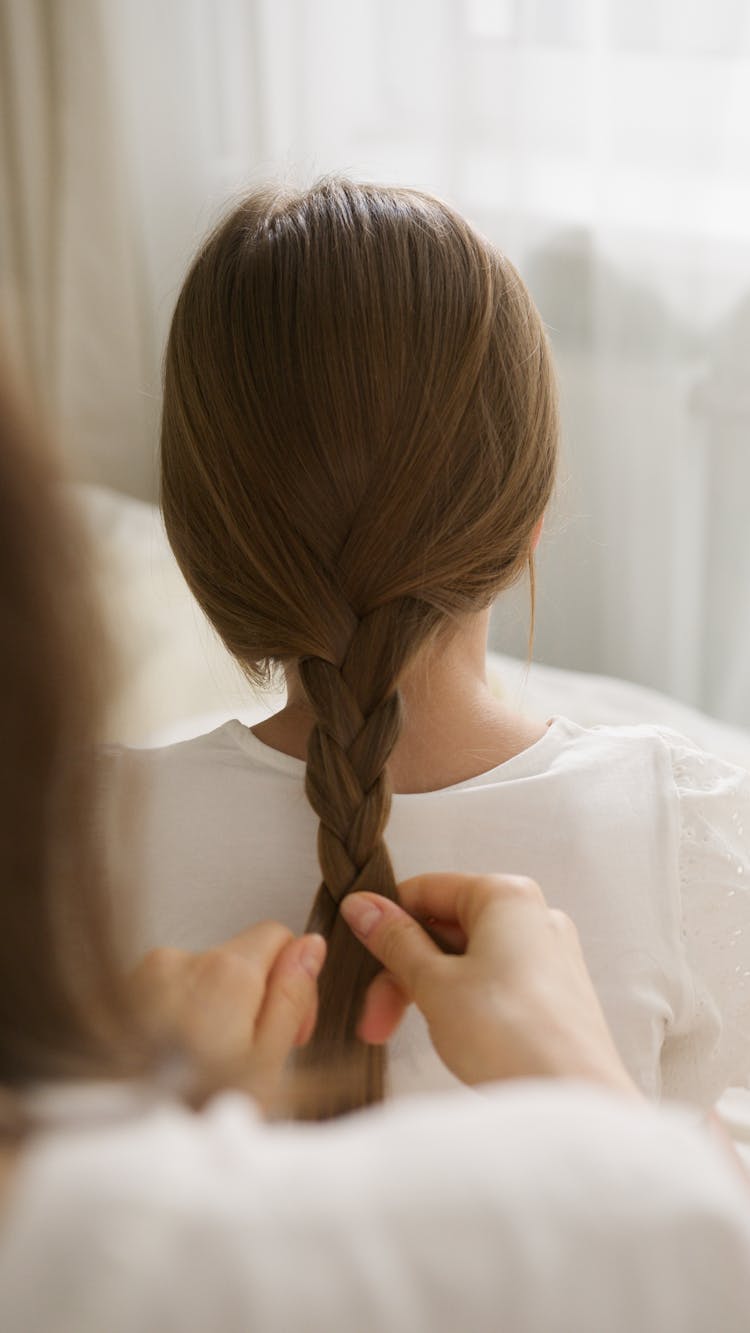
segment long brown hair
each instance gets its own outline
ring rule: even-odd
[[[3,749],[0,771],[0,1085],[8,1089],[45,1077],[72,1077],[131,1072],[141,1063],[121,966],[115,956],[112,928],[95,835],[96,777],[93,751],[108,682],[102,631],[87,572],[87,554],[80,529],[66,506],[56,467],[0,376],[0,610],[3,646],[0,655],[0,733]]]
[[[400,730],[399,677],[424,645],[459,616],[486,606],[529,565],[533,531],[551,496],[558,434],[555,384],[543,326],[524,284],[510,262],[442,202],[414,191],[328,180],[305,192],[256,191],[235,208],[200,249],[179,295],[167,347],[161,449],[163,510],[170,540],[185,577],[225,644],[252,677],[263,679],[275,663],[295,664],[316,719],[309,741],[305,791],[320,820],[318,849],[322,876],[307,926],[327,936],[330,950],[321,980],[321,1014],[308,1056],[321,1068],[344,1064],[357,1075],[354,1096],[321,1095],[316,1111],[321,1117],[383,1096],[384,1053],[359,1042],[354,1031],[375,963],[349,932],[337,910],[344,894],[366,888],[395,897],[395,880],[384,838],[391,798],[387,764]]]

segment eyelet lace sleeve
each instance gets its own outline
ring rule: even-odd
[[[667,732],[664,737],[671,749],[673,773],[678,795],[681,828],[679,872],[682,909],[682,944],[693,979],[695,1000],[694,1033],[699,1044],[695,1059],[708,1057],[707,1079],[711,1096],[717,1096],[729,1085],[750,1086],[750,773],[703,752],[683,738]]]

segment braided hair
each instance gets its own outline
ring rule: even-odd
[[[228,648],[254,680],[265,680],[275,665],[295,666],[314,716],[307,754],[306,794],[320,821],[318,847],[321,874],[308,925],[328,938],[328,955],[320,983],[320,1017],[304,1059],[320,1071],[346,1070],[342,1085],[319,1079],[313,1114],[323,1117],[382,1097],[385,1053],[356,1039],[356,1025],[376,964],[344,924],[337,908],[346,893],[365,888],[396,898],[396,883],[384,837],[392,798],[387,766],[401,727],[400,677],[421,650],[462,615],[485,608],[528,567],[533,531],[551,496],[558,435],[555,383],[543,326],[521,279],[507,260],[446,205],[424,194],[334,179],[302,192],[256,190],[229,214],[199,251],[177,301],[167,348],[161,448],[162,502],[169,539],[188,583]]]

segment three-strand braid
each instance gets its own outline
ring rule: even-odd
[[[329,940],[316,1033],[302,1056],[312,1075],[298,1080],[312,1092],[308,1114],[323,1117],[379,1099],[383,1089],[383,1056],[355,1038],[364,998],[377,967],[339,915],[342,897],[359,887],[395,897],[395,879],[384,840],[391,799],[389,777],[402,714],[398,697],[429,688],[428,639],[487,607],[522,572],[552,490],[558,434],[556,395],[544,327],[518,274],[506,259],[445,204],[417,192],[329,179],[305,191],[255,190],[222,221],[196,258],[177,301],[167,349],[162,427],[162,504],[170,542],[191,589],[230,652],[254,680],[265,680],[270,666],[296,664],[313,713],[306,789],[320,823],[321,877],[309,925]],[[326,1070],[344,1072],[344,1092],[337,1096]],[[402,733],[405,760],[413,741],[407,717]]]
[[[303,1064],[331,1074],[330,1095],[317,1099],[314,1114],[321,1118],[383,1097],[385,1060],[382,1048],[367,1046],[356,1038],[356,1028],[367,988],[380,966],[354,938],[338,912],[340,901],[351,891],[368,890],[396,899],[396,880],[383,836],[390,810],[392,790],[386,766],[401,729],[401,699],[396,685],[404,667],[431,630],[437,618],[428,606],[400,597],[360,618],[339,664],[314,656],[299,660],[299,674],[316,719],[308,744],[306,794],[319,819],[318,848],[322,877],[306,929],[321,932],[328,939],[328,955],[319,984],[320,1011],[315,1033],[303,1056]]]

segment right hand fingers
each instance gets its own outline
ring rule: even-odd
[[[399,1023],[409,1000],[414,1000],[432,1026],[437,1025],[433,1038],[439,1042],[443,1027],[454,1018],[456,985],[462,985],[462,1004],[467,1005],[467,982],[479,1003],[487,1005],[488,986],[505,975],[508,985],[520,959],[522,973],[529,951],[536,960],[545,929],[559,913],[550,912],[538,884],[521,876],[434,874],[415,877],[399,885],[399,897],[404,906],[432,926],[432,938],[413,916],[392,901],[370,893],[347,895],[339,910],[359,939],[386,968],[369,986],[357,1032],[361,1039],[377,1045],[388,1040]],[[444,938],[452,954],[458,948],[467,955],[461,959],[446,957],[434,939]],[[455,1000],[444,1003],[453,991]]]
[[[399,901],[410,914],[422,920],[435,919],[438,930],[443,923],[458,927],[468,939],[472,936],[480,920],[488,913],[506,917],[517,910],[534,914],[548,910],[541,890],[534,880],[522,876],[499,874],[474,875],[451,873],[436,873],[416,876],[400,883],[398,887]]]
[[[407,996],[419,1003],[424,979],[430,977],[436,968],[445,959],[443,953],[412,916],[391,900],[369,892],[348,894],[341,902],[340,911],[352,931],[365,946],[384,966]]]
[[[412,917],[396,904],[372,894],[353,894],[344,899],[340,910],[364,944],[383,964],[424,1013],[437,1051],[451,1071],[468,1084],[504,1077],[556,1076],[585,1077],[632,1092],[633,1086],[618,1055],[586,967],[575,928],[565,915],[548,907],[538,886],[531,880],[506,876],[429,876],[420,877],[399,887],[400,899],[422,916],[458,921],[468,937],[464,957],[445,957]]]
[[[399,885],[399,897],[406,911],[391,901],[371,893],[348,895],[341,904],[341,912],[355,934],[392,975],[409,997],[420,1002],[417,992],[420,981],[429,976],[443,955],[440,949],[413,918],[436,921],[436,934],[444,924],[449,935],[466,938],[469,950],[481,952],[484,947],[491,947],[494,961],[499,962],[494,931],[491,944],[483,944],[490,932],[477,929],[491,917],[509,927],[511,917],[516,918],[515,927],[522,921],[526,929],[535,927],[541,914],[549,915],[542,892],[534,881],[524,877],[504,875],[429,874],[415,877]]]
[[[409,998],[391,975],[385,971],[380,971],[368,987],[361,1015],[357,1027],[357,1035],[361,1040],[373,1045],[381,1045],[390,1040],[402,1019],[409,1004]]]

